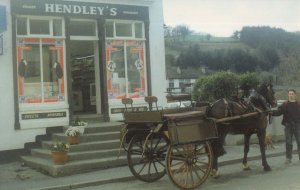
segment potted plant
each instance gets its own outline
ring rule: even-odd
[[[86,122],[81,121],[78,116],[77,116],[73,122],[72,121],[72,126],[79,128],[81,134],[85,133],[84,132],[85,127],[87,127],[88,123]]]
[[[52,144],[51,148],[52,158],[55,164],[62,164],[66,163],[68,159],[68,155],[67,154],[69,150],[69,144],[68,144],[64,142],[59,141],[56,141]]]
[[[68,136],[68,140],[70,145],[78,144],[79,142],[79,138],[81,134],[81,133],[80,129],[76,126],[71,126],[65,131],[65,135]]]

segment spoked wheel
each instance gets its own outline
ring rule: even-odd
[[[138,135],[134,136],[130,143],[128,147],[127,159],[130,170],[135,177],[143,181],[148,182],[152,182],[157,180],[163,177],[166,173],[165,168],[165,158],[167,149],[169,145],[169,140],[164,134],[160,133],[155,133],[150,136],[145,145],[145,139],[138,136]]]
[[[206,180],[210,173],[212,166],[212,157],[213,155],[211,145],[207,142],[200,143],[194,143],[186,144],[182,145],[170,146],[167,152],[166,162],[167,172],[169,177],[174,184],[181,189],[193,189],[198,187]]]

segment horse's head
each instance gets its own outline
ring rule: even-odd
[[[275,95],[272,84],[269,82],[265,83],[263,83],[258,86],[258,88],[257,92],[264,97],[268,104],[272,107],[276,107],[277,104],[276,100]]]

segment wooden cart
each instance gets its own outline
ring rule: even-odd
[[[149,109],[146,111],[132,111],[132,99],[123,99],[122,101],[125,106],[125,112],[123,113],[124,121],[124,126],[121,132],[121,143],[123,147],[127,152],[127,157],[129,169],[135,177],[143,181],[150,182],[156,181],[165,175],[166,171],[166,166],[172,166],[176,159],[171,156],[171,152],[178,149],[169,148],[171,144],[175,148],[183,145],[198,142],[205,142],[211,138],[208,137],[193,135],[199,133],[203,135],[209,134],[216,138],[216,133],[215,126],[212,126],[210,133],[208,124],[214,124],[211,122],[206,122],[209,120],[203,119],[204,111],[198,108],[191,108],[159,109],[157,105],[157,97],[146,97],[145,100],[149,105]],[[207,172],[203,177],[207,177],[211,167],[212,152],[209,143],[201,143],[201,145],[208,146],[206,154],[209,154],[208,159],[206,162]],[[167,154],[169,154],[169,162],[165,163]],[[170,175],[172,170],[167,170]],[[176,158],[181,157],[178,154]],[[204,126],[199,128],[200,125]]]
[[[165,109],[159,109],[157,105],[157,98],[152,96],[150,97],[145,97],[145,101],[150,105],[148,111],[132,111],[132,99],[123,99],[122,101],[126,108],[123,114],[124,120],[124,126],[121,132],[121,144],[127,152],[127,157],[129,169],[136,178],[146,182],[153,182],[163,177],[166,171],[170,179],[175,185],[181,189],[193,189],[199,187],[208,177],[212,168],[213,154],[210,142],[218,137],[216,126],[216,122],[224,122],[230,120],[230,118],[216,120],[212,118],[207,118],[205,114],[205,107],[196,108],[192,107],[187,108]]]

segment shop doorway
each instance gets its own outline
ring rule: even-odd
[[[97,112],[97,91],[96,87],[99,82],[97,79],[96,74],[99,74],[98,64],[96,52],[97,52],[97,43],[94,41],[83,41],[71,40],[70,46],[71,64],[71,70],[72,92],[72,102],[73,112],[75,115],[79,115],[96,114]]]

